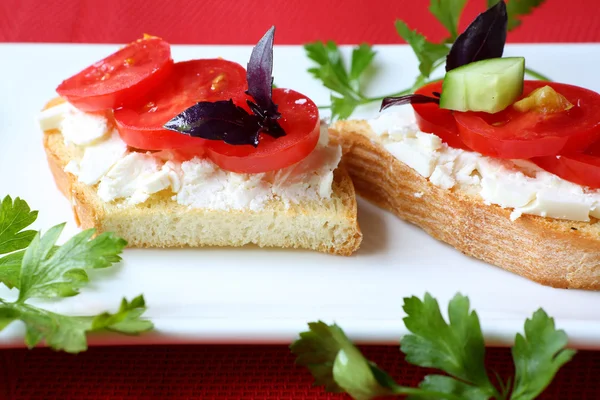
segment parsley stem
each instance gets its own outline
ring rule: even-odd
[[[380,101],[388,97],[396,97],[400,96],[405,95],[411,92],[412,88],[412,87],[392,94],[368,99],[371,102],[376,101]]]
[[[367,99],[369,102],[374,101],[380,101],[387,97],[396,97],[408,94],[414,91],[416,87],[412,86],[411,87],[403,90],[399,92],[393,94],[372,98]],[[438,79],[436,79],[423,82],[422,86],[432,83],[437,82],[442,80],[442,78]]]
[[[526,74],[539,80],[546,81],[550,81],[552,80],[548,77],[534,70],[527,68],[525,68],[525,70]]]
[[[377,97],[367,97],[361,96],[361,99],[357,101],[357,105],[362,105],[367,104],[372,102],[381,101],[385,98],[390,97],[396,97],[405,95],[410,93],[414,91],[416,87],[412,86],[401,91],[395,93]],[[441,77],[440,79],[436,79],[428,81],[423,82],[423,85],[440,81],[443,79]],[[317,107],[320,109],[330,109],[333,107],[330,105],[323,105]]]
[[[455,395],[451,393],[447,393],[427,390],[416,388],[400,386],[395,386],[393,389],[394,394],[399,395],[415,395],[421,397],[429,397],[437,399],[460,400],[464,400],[459,396]]]

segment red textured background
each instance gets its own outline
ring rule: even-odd
[[[288,400],[348,399],[348,397],[336,394],[326,394],[323,389],[311,387],[312,379],[307,370],[294,365],[294,358],[285,347],[279,346],[178,346],[93,348],[77,356],[53,353],[46,349],[30,351],[12,350],[0,350],[0,395],[2,399],[19,400],[24,399],[46,400],[50,399],[71,400],[155,400],[177,399],[204,400],[215,399],[238,400],[243,399]],[[543,400],[580,400],[600,398],[595,390],[600,374],[600,360],[594,352],[583,352],[578,354],[568,367],[561,370],[547,391],[539,398]],[[416,369],[403,362],[397,347],[375,346],[362,346],[364,354],[390,373],[398,383],[405,385],[417,385],[427,371]],[[487,349],[487,364],[505,379],[513,374],[509,352],[504,349]]]
[[[0,0],[0,42],[81,42],[124,43],[139,37],[143,32],[161,36],[173,43],[216,44],[252,44],[274,23],[277,27],[277,44],[299,44],[318,39],[332,39],[342,43],[401,43],[393,28],[393,21],[400,17],[433,40],[443,39],[443,29],[427,11],[428,0],[161,0]],[[341,398],[311,387],[311,379],[307,371],[293,366],[293,359],[286,346],[140,346],[136,347],[92,348],[85,353],[75,356],[38,349],[31,351],[19,349],[0,350],[0,400],[53,399],[111,399],[316,399]],[[508,36],[511,42],[600,42],[600,13],[597,0],[547,0],[546,4],[525,19],[522,27]],[[600,399],[600,391],[596,390],[600,373],[600,353],[582,352],[561,371],[542,399]],[[366,353],[404,384],[416,384],[423,372],[404,363],[397,347],[365,347]],[[506,375],[512,371],[509,349],[490,349],[488,356],[490,368]],[[485,0],[470,0],[462,22],[463,26],[485,7]]]
[[[401,17],[412,27],[417,28],[433,40],[443,39],[443,28],[427,11],[429,0],[169,0],[0,0],[0,41],[87,42],[104,42],[119,43],[128,42],[140,36],[144,32],[163,37],[172,43],[254,44],[272,24],[277,26],[277,44],[298,44],[317,39],[332,39],[342,43],[356,43],[364,41],[372,43],[400,43],[392,22]],[[509,40],[516,42],[587,42],[600,41],[600,14],[597,0],[548,0],[534,15],[525,17],[524,24],[509,36]],[[470,0],[462,19],[463,28],[479,12],[484,9],[487,0]]]

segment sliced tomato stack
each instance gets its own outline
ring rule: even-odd
[[[433,103],[412,105],[420,129],[440,136],[451,147],[475,151],[487,156],[508,159],[529,159],[542,168],[568,181],[593,188],[600,188],[600,94],[580,87],[558,83],[538,81],[525,81],[522,98],[527,96],[534,90],[547,85],[565,97],[574,105],[570,110],[546,114],[533,111],[521,112],[511,107],[495,114],[476,112],[454,112],[444,109]],[[416,92],[431,96],[435,92],[441,93],[443,83],[437,82],[422,87]]]
[[[126,46],[104,59],[88,67],[79,73],[61,83],[57,89],[57,93],[79,109],[83,111],[98,111],[116,108],[130,103],[159,85],[169,78],[173,64],[169,43],[159,38],[149,38],[138,40]]]
[[[320,120],[317,106],[305,96],[293,90],[277,88],[273,90],[273,102],[278,105],[278,109],[282,116],[279,123],[287,135],[276,138],[261,133],[259,146],[255,148],[249,145],[233,146],[220,141],[211,141],[206,147],[208,157],[223,169],[234,172],[256,173],[281,169],[298,162],[305,158],[316,147],[320,133]]]
[[[131,147],[147,150],[158,150],[197,147],[201,148],[206,145],[205,140],[188,136],[163,128],[164,124],[187,108],[200,101],[212,101],[233,99],[241,102],[247,87],[245,69],[239,64],[221,59],[204,59],[176,63],[173,67],[171,77],[147,95],[142,97],[131,105],[115,110],[114,115],[122,139]]]
[[[452,111],[440,108],[436,103],[424,103],[422,104],[414,104],[412,105],[419,128],[424,132],[434,133],[441,138],[443,142],[447,143],[449,146],[466,150],[471,150],[463,142],[460,137]],[[438,81],[422,87],[414,93],[433,97],[437,93],[441,93],[442,89],[442,82]]]
[[[219,141],[196,138],[163,128],[164,124],[196,103],[203,101],[233,100],[235,104],[247,109],[247,100],[253,100],[246,93],[248,87],[245,69],[237,63],[221,59],[202,59],[173,63],[169,44],[162,39],[151,37],[135,41],[63,82],[57,89],[58,94],[80,110],[90,112],[111,110],[121,137],[129,146],[139,150],[174,150],[189,157],[195,156],[208,157],[220,167],[229,171],[244,173],[260,173],[284,168],[304,159],[316,147],[319,136],[319,114],[316,106],[309,98],[293,90],[274,89],[272,97],[281,115],[280,124],[286,134],[276,139],[268,135],[261,134],[258,146],[244,145],[232,145]]]

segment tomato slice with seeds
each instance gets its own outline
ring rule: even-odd
[[[560,177],[568,181],[595,189],[600,189],[600,142],[596,142],[582,153],[578,153],[555,156],[538,157],[530,159],[539,167]]]
[[[456,122],[450,110],[440,108],[439,105],[432,103],[427,103],[423,104],[412,104],[418,126],[420,130],[426,133],[433,133],[440,137],[443,141],[452,147],[469,150],[460,138]],[[442,81],[428,84],[418,89],[415,93],[434,97],[434,92],[441,93],[442,89]]]
[[[279,122],[287,135],[277,138],[261,133],[259,143],[256,148],[250,145],[230,145],[220,141],[210,141],[207,145],[206,152],[208,157],[221,168],[231,172],[246,173],[261,173],[285,168],[300,161],[309,155],[315,148],[318,142],[320,134],[320,127],[319,112],[314,102],[302,94],[289,89],[273,89],[273,102],[278,105],[278,110],[281,114]]]
[[[97,62],[75,75],[62,82],[56,89],[57,93],[78,109],[90,112],[112,109],[125,105],[144,95],[163,82],[169,77],[173,64],[169,43],[159,38],[148,38],[135,41],[107,57]]]
[[[246,72],[242,66],[234,62],[221,59],[200,59],[196,60],[176,63],[173,68],[170,79],[143,98],[136,106],[118,109],[114,113],[116,124],[121,137],[129,146],[139,149],[150,150],[159,150],[202,146],[206,140],[188,136],[163,128],[164,124],[177,115],[197,102],[202,101],[212,101],[232,99],[236,102],[242,102],[247,89]]]
[[[530,160],[541,168],[562,178],[570,182],[596,189],[600,189],[600,156],[584,153],[578,154],[553,156],[539,157],[533,158]]]
[[[485,155],[499,158],[522,159],[545,156],[554,156],[558,154],[567,154],[582,151],[600,138],[600,94],[580,87],[559,83],[539,81],[525,81],[522,98],[536,89],[548,85],[568,99],[575,106],[569,110],[557,113],[545,114],[533,112],[519,112],[511,106],[501,112],[494,114],[475,112],[454,112],[455,117],[461,138],[468,147]]]

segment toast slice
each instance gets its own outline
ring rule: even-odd
[[[558,288],[570,288],[600,290],[600,223],[593,217],[590,222],[583,222],[545,218],[533,215],[523,215],[514,221],[510,218],[511,210],[494,205],[488,205],[476,194],[456,188],[448,190],[435,185],[411,168],[397,159],[381,145],[368,122],[359,120],[337,121],[330,127],[330,135],[341,143],[343,148],[343,161],[354,183],[357,193],[380,207],[391,212],[401,219],[418,226],[433,237],[454,247],[466,255],[479,259],[542,284]]]
[[[48,163],[58,188],[71,203],[77,224],[83,229],[96,228],[98,233],[110,231],[127,240],[129,247],[170,247],[241,246],[252,244],[262,247],[299,248],[346,256],[350,255],[358,249],[363,237],[357,222],[357,206],[353,184],[345,169],[341,165],[334,171],[333,192],[330,198],[292,204],[288,207],[281,201],[271,201],[261,210],[222,210],[202,208],[189,208],[172,199],[173,194],[169,189],[156,193],[143,203],[124,207],[117,202],[105,202],[97,195],[97,185],[92,186],[79,182],[75,176],[65,171],[65,167],[73,157],[73,152],[65,144],[60,130],[47,130],[42,137]],[[45,108],[61,103],[61,99],[53,99]]]

